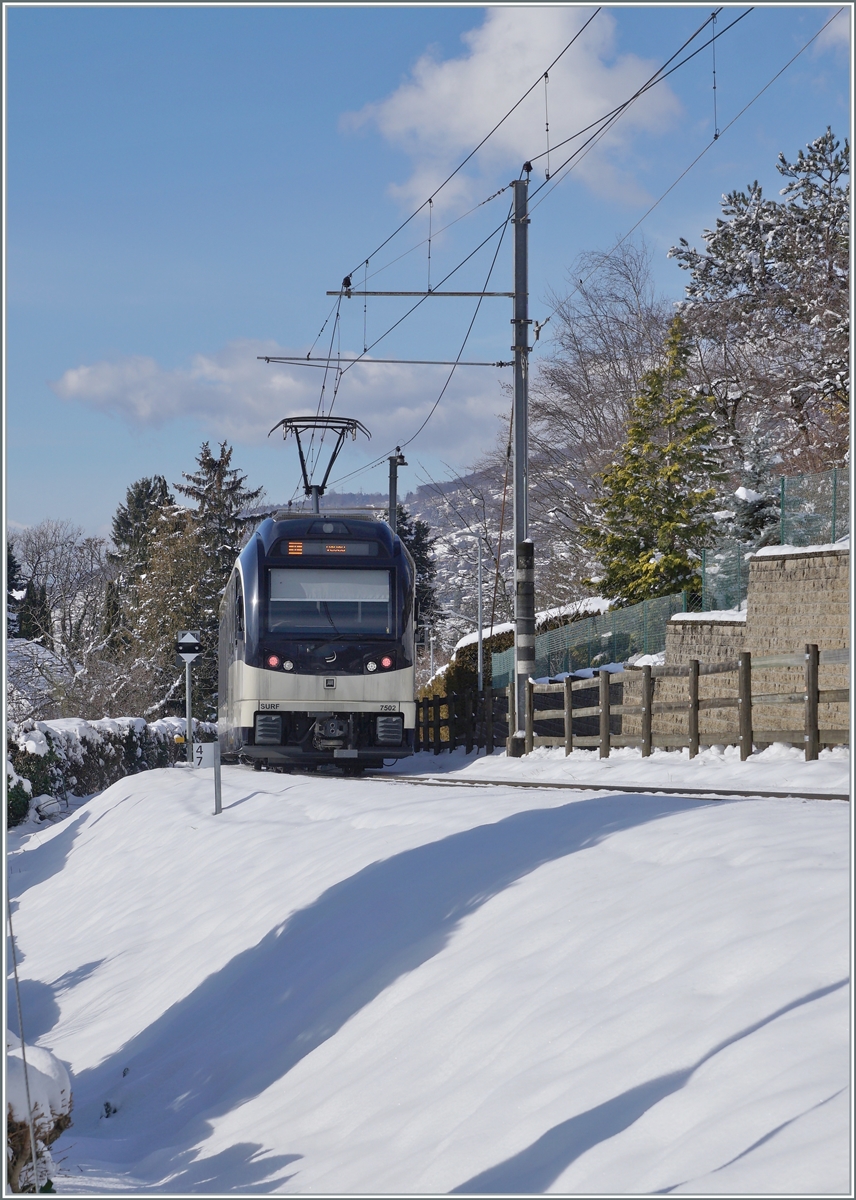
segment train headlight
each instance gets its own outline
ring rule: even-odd
[[[377,664],[374,660],[369,660],[365,665],[367,672],[372,673],[377,670]]]
[[[390,669],[393,665],[393,658],[387,655],[381,658],[381,666],[385,669]]]
[[[274,654],[267,655],[266,662],[267,666],[274,668],[279,667],[281,661],[278,655]]]
[[[285,671],[292,671],[294,668],[294,663],[288,659],[283,662],[282,666]]]

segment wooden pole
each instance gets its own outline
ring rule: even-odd
[[[526,683],[525,698],[525,742],[524,753],[527,754],[531,753],[534,747],[534,686],[531,680],[527,679]]]
[[[566,756],[572,752],[573,746],[572,721],[572,679],[569,674],[564,681],[564,716],[565,750]]]
[[[457,747],[457,706],[456,702],[457,698],[454,693],[448,693],[447,698],[448,726],[448,748],[450,753]]]
[[[435,755],[439,755],[441,751],[441,696],[435,695],[433,702],[433,750]]]
[[[740,753],[741,761],[745,761],[750,756],[753,746],[751,681],[751,653],[745,650],[738,655],[738,716]]]
[[[599,673],[599,692],[600,722],[599,733],[600,737],[599,752],[599,758],[608,758],[610,751],[610,709],[609,672],[601,669]]]
[[[493,690],[490,684],[484,690],[485,734],[485,744],[486,754],[491,755],[494,748],[493,697]]]
[[[689,696],[688,724],[689,758],[695,757],[699,751],[699,660],[692,659],[689,663],[688,690]]]
[[[819,690],[819,653],[818,646],[814,644],[805,644],[805,757],[806,761],[817,760],[819,751],[818,704]]]
[[[652,747],[652,715],[653,693],[653,683],[650,664],[642,667],[642,745],[641,752],[643,757],[650,756]]]
[[[464,721],[465,751],[468,756],[472,752],[474,739],[473,734],[474,715],[473,710],[473,694],[471,690],[468,690],[465,695],[464,702]]]

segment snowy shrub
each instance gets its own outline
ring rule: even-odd
[[[68,1075],[63,1065],[46,1049],[26,1045],[27,1081],[25,1086],[24,1069],[21,1041],[15,1034],[7,1030],[7,1182],[11,1192],[34,1192],[31,1138],[27,1107],[27,1086],[32,1111],[39,1179],[39,1191],[53,1190],[48,1183],[53,1167],[49,1146],[71,1125],[72,1094]]]
[[[25,821],[32,804],[36,821],[49,814],[49,806],[44,803],[47,798],[72,794],[82,796],[99,792],[124,776],[144,770],[170,766],[187,755],[185,744],[175,738],[183,737],[185,721],[181,718],[165,718],[149,724],[142,718],[107,719],[89,722],[74,718],[43,722],[31,720],[9,726],[7,734],[7,828]],[[195,740],[216,741],[216,725],[194,721]],[[31,797],[43,803],[36,806]]]

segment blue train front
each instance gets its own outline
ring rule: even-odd
[[[343,513],[281,513],[263,522],[239,556],[221,603],[219,659],[219,733],[222,758],[278,767],[335,763],[354,773],[413,753],[415,714],[415,569],[407,548],[385,523]]]

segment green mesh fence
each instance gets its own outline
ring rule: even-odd
[[[702,611],[714,611],[738,608],[747,597],[748,589],[749,565],[747,556],[752,553],[752,546],[741,541],[723,541],[715,548],[703,550],[701,571],[702,579]]]
[[[610,662],[623,662],[636,653],[657,653],[665,648],[666,629],[671,616],[677,612],[686,611],[686,593],[643,601],[636,605],[592,616],[535,637],[535,679],[589,667],[597,667]],[[512,680],[514,668],[514,647],[492,655],[492,681],[495,688],[505,688]]]
[[[780,544],[801,546],[832,543],[849,534],[849,511],[850,495],[849,474],[843,470],[834,469],[826,472],[780,478]]]

